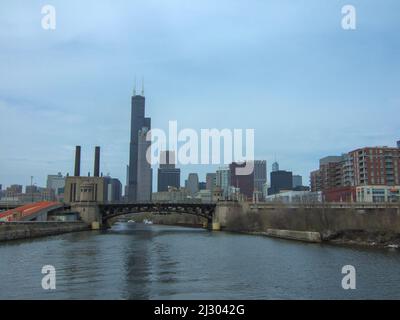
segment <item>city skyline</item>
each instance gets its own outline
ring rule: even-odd
[[[181,127],[190,127],[198,131],[202,128],[255,128],[256,159],[267,160],[269,173],[276,154],[281,168],[302,175],[305,183],[321,157],[367,146],[383,145],[394,146],[399,132],[400,99],[398,95],[399,65],[395,53],[399,48],[396,32],[399,24],[394,11],[370,1],[353,1],[359,12],[357,30],[345,32],[340,26],[342,4],[338,1],[323,5],[311,0],[307,8],[298,3],[290,6],[285,2],[240,2],[228,8],[225,3],[201,2],[187,8],[179,1],[168,4],[155,2],[143,3],[88,5],[76,11],[73,5],[55,1],[58,17],[57,29],[49,33],[40,28],[40,3],[34,0],[21,9],[17,2],[8,3],[0,15],[2,30],[0,41],[9,43],[7,49],[1,52],[0,67],[5,71],[0,79],[0,113],[8,115],[0,119],[0,135],[7,138],[0,139],[0,183],[5,186],[15,183],[29,186],[32,175],[38,185],[45,185],[47,174],[74,172],[72,160],[75,144],[81,144],[86,151],[97,145],[103,147],[102,171],[120,179],[125,184],[125,166],[129,158],[129,104],[135,76],[145,76],[147,112],[153,121],[153,127],[165,129],[169,120],[177,120]],[[180,166],[182,178],[198,171],[200,180],[205,181],[206,172],[215,172],[219,166]],[[90,171],[91,152],[82,153],[83,173]],[[399,8],[399,3],[390,0],[391,8]],[[243,9],[251,5],[251,18]],[[141,18],[139,12],[153,13]],[[151,23],[162,16],[157,26]],[[195,29],[197,37],[191,35]],[[91,9],[91,15],[84,14]]]
[[[103,301],[100,308],[89,307],[89,311],[104,313],[106,301],[130,300],[130,313],[157,318],[251,318],[271,310],[269,301],[293,301],[400,300],[400,70],[400,0],[306,0],[127,0],[77,1],[4,0],[0,12],[0,228],[1,284],[0,301],[45,300]]]

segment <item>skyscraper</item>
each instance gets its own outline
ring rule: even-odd
[[[229,166],[231,177],[231,183],[230,185],[236,188],[240,188],[240,193],[244,195],[247,199],[251,199],[253,195],[254,189],[254,169],[250,174],[244,175],[237,174],[236,169],[246,167],[246,163],[238,163],[234,162],[229,165]]]
[[[143,127],[139,132],[138,139],[139,137],[138,144],[137,179],[137,192],[136,201],[141,202],[146,202],[151,201],[152,189],[152,169],[150,164],[146,157],[146,153],[148,149],[151,145],[151,141],[147,141],[146,137],[148,132],[148,127]]]
[[[186,182],[185,186],[188,192],[191,196],[194,196],[199,190],[199,181],[198,174],[196,173],[190,173]]]
[[[142,161],[146,161],[146,143],[142,140],[140,151],[143,154],[139,154],[139,135],[143,136],[144,132],[151,130],[151,119],[145,116],[145,99],[143,89],[141,95],[137,95],[135,91],[131,99],[131,122],[130,145],[129,168],[129,173],[127,179],[127,197],[128,201],[133,202],[138,201],[138,193],[143,200],[143,198],[150,199],[151,195],[151,189],[149,189],[149,184],[151,187],[151,181],[152,171],[148,169],[149,163],[147,167]],[[139,172],[139,159],[141,159],[142,168],[146,168],[145,172],[140,176],[141,181],[138,180]]]
[[[211,191],[212,192],[214,191],[216,184],[216,173],[207,173],[206,176],[206,189]]]
[[[279,171],[279,164],[276,160],[272,165],[272,170],[273,172],[278,171]]]
[[[303,183],[302,185],[302,176],[300,175],[292,175],[292,180],[293,184],[292,185],[293,189],[300,187],[302,187]]]
[[[231,174],[229,168],[220,168],[220,169],[216,171],[216,186],[223,190],[222,191],[223,198],[228,198],[229,194],[229,189],[231,185]]]
[[[272,171],[270,175],[271,186],[268,192],[269,196],[270,195],[276,194],[283,190],[292,190],[293,186],[293,183],[292,172],[288,171],[280,170],[276,171]]]
[[[175,168],[175,151],[162,151],[160,155],[160,166],[158,170],[158,180],[157,191],[159,192],[168,191],[168,187],[172,187],[179,188],[180,186],[180,169]]]
[[[255,160],[254,163],[254,190],[262,193],[263,191],[264,185],[266,184],[267,180],[267,164],[265,160]]]

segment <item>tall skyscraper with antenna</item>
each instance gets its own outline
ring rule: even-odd
[[[151,185],[152,177],[152,173],[150,163],[144,163],[146,148],[144,148],[143,133],[151,130],[151,117],[145,117],[145,108],[144,85],[142,81],[142,88],[141,95],[136,95],[136,82],[134,88],[133,95],[131,99],[131,121],[129,167],[127,178],[127,199],[131,202],[146,200],[151,198],[151,189],[147,186]]]

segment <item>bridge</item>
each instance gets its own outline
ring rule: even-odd
[[[57,202],[43,201],[41,202],[31,203],[12,209],[6,211],[0,212],[0,221],[8,222],[17,221],[47,221],[48,217],[48,213],[52,212],[56,210],[64,208],[64,204]]]
[[[102,226],[106,226],[111,219],[116,217],[133,213],[144,213],[144,212],[156,214],[171,214],[175,213],[184,214],[189,214],[205,218],[210,226],[212,226],[213,219],[217,204],[215,203],[163,203],[151,202],[129,203],[122,203],[82,202],[70,203],[71,211],[78,212],[82,220],[92,225],[93,228],[99,228]]]
[[[125,215],[131,213],[150,212],[148,213],[167,214],[177,213],[184,214],[190,214],[202,217],[208,220],[211,220],[216,207],[216,203],[164,203],[147,202],[143,203],[99,203],[98,205],[103,222],[107,220],[121,215]]]

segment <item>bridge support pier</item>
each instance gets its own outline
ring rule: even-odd
[[[220,231],[221,229],[220,223],[216,221],[213,221],[212,223],[211,230],[214,231]]]
[[[80,219],[89,225],[90,225],[92,229],[96,230],[101,228],[102,226],[102,221],[101,216],[98,205],[96,203],[86,202],[78,202],[80,203],[75,203],[71,204],[71,210],[79,213]]]
[[[212,218],[213,219],[208,219],[207,223],[205,227],[210,230],[213,231],[220,231],[221,229],[221,227],[220,223],[214,214]]]

